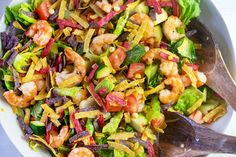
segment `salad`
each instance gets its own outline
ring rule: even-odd
[[[168,123],[165,119],[165,111],[180,112],[200,124],[209,124],[226,114],[226,103],[215,93],[205,85],[207,79],[203,72],[199,71],[197,63],[197,49],[201,49],[201,44],[193,42],[190,37],[197,31],[186,28],[192,19],[198,17],[200,13],[200,0],[73,0],[32,0],[32,1],[6,7],[5,17],[6,31],[1,33],[1,41],[2,51],[0,66],[2,86],[5,90],[3,96],[12,108],[31,148],[35,150],[39,147],[45,147],[53,156],[86,157],[156,157],[160,155],[157,150],[158,146],[158,134],[164,134]]]

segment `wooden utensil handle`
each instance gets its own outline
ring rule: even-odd
[[[210,88],[211,88],[216,92],[232,106],[235,111],[236,111],[236,85],[228,70],[229,69],[227,69],[220,51],[217,47],[216,49],[216,58],[216,62],[215,66],[211,72],[206,73],[208,79],[207,84]]]
[[[236,137],[220,134],[213,131],[209,129],[205,130],[203,131],[205,132],[198,132],[198,137],[194,143],[194,150],[195,150],[199,152],[198,156],[200,154],[221,153],[236,154]],[[199,150],[201,151],[200,153]]]

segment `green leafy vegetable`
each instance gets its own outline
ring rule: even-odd
[[[123,111],[122,111],[120,112],[119,112],[114,116],[110,119],[110,122],[106,124],[103,128],[102,132],[105,133],[111,134],[116,132],[116,130],[117,130],[120,123],[122,119],[123,115]]]
[[[139,4],[140,0],[137,1],[132,3],[128,5],[128,6],[125,12],[122,16],[120,16],[116,25],[116,27],[113,33],[114,34],[118,36],[122,33],[126,23],[127,23],[127,21],[129,17],[131,11],[136,8],[137,5]]]
[[[195,60],[197,59],[194,45],[193,41],[192,41],[186,37],[181,38],[179,41],[178,41],[175,43],[171,45],[171,48],[172,52],[178,53],[179,54],[183,57],[189,58],[191,60]]]
[[[139,113],[137,117],[132,117],[131,120],[131,126],[135,128],[134,129],[138,131],[139,132],[143,132],[144,128],[145,130],[144,126],[148,124],[148,120],[146,118],[143,114]]]
[[[22,54],[18,54],[15,58],[13,64],[13,65],[17,72],[22,73],[26,73],[27,71],[22,69],[22,67],[29,65],[29,60],[31,56],[32,53],[20,53]]]
[[[146,81],[146,86],[150,88],[156,87],[159,83],[160,85],[161,80],[163,79],[163,75],[158,71],[158,65],[156,64],[150,64],[152,65],[148,65],[145,69],[145,72],[144,72],[147,78]]]
[[[156,95],[152,97],[149,107],[148,105],[146,109],[147,110],[146,117],[149,122],[153,119],[157,119],[159,118],[161,114],[161,110],[160,103],[157,96]]]
[[[14,88],[14,83],[9,81],[4,81],[3,79],[6,74],[7,75],[13,76],[13,74],[9,67],[7,68],[0,68],[1,78],[0,76],[1,80],[3,80],[4,84],[4,88],[6,88],[8,90],[13,90]]]
[[[10,25],[11,22],[14,21],[14,16],[11,11],[11,9],[7,6],[5,9],[5,23],[6,25]]]
[[[33,0],[31,1],[31,5],[32,5],[34,9],[39,7],[39,5],[44,1],[42,0]]]
[[[40,120],[42,115],[43,110],[41,106],[44,102],[43,100],[39,100],[41,101],[37,101],[35,105],[33,106],[31,110],[31,114],[36,120]]]
[[[129,13],[127,12],[126,11],[124,15],[120,17],[118,21],[114,32],[112,33],[118,36],[122,33],[124,28],[129,16]]]
[[[140,62],[141,59],[145,53],[145,49],[143,45],[137,45],[135,46],[130,50],[126,52],[127,56],[126,60],[125,60],[124,64],[127,65],[134,63],[136,63]]]
[[[33,7],[30,4],[26,3],[20,3],[22,4],[18,4],[14,6],[10,7],[10,10],[15,19],[16,20],[21,23],[27,26],[28,25],[29,25],[36,22],[36,19],[33,18],[29,16],[28,17],[26,13],[31,13],[33,11]]]
[[[54,88],[54,92],[55,91],[61,96],[68,96],[74,98],[75,98],[81,89],[81,87],[71,87],[67,88]]]
[[[133,132],[134,131],[133,127],[132,127],[129,125],[127,125],[125,131],[129,132]]]
[[[102,157],[114,157],[114,151],[111,149],[108,149],[104,150],[100,150],[96,151],[97,154]]]
[[[124,157],[125,156],[125,152],[115,149],[114,150],[114,157]]]
[[[62,145],[58,148],[58,152],[62,153],[63,154],[69,153],[70,151],[70,149],[64,145]]]
[[[53,44],[50,50],[50,57],[55,58],[58,54],[59,53],[58,48],[58,44],[54,43]]]
[[[203,92],[205,96],[206,97],[206,101],[200,106],[202,107],[199,107],[199,110],[205,115],[209,113],[209,112],[217,107],[221,104],[224,103],[224,100],[217,96],[216,96],[215,92],[211,89],[209,87],[205,86],[204,88],[203,86]],[[204,92],[204,91],[206,91],[206,95]]]
[[[98,94],[99,89],[106,88],[107,92],[105,93],[107,93],[111,92],[114,88],[115,86],[111,79],[107,77],[105,78],[95,87],[95,90]]]
[[[87,121],[85,126],[87,131],[89,131],[90,134],[93,135],[94,131],[93,121],[90,117]]]
[[[191,108],[195,106],[193,105],[198,105],[202,103],[204,98],[204,94],[199,90],[193,87],[190,87],[186,89],[182,94],[179,99],[177,103],[174,107],[175,110],[180,111],[187,115],[191,114],[189,112],[190,107]]]
[[[138,6],[135,7],[135,12],[147,14],[149,13],[149,8],[145,3],[145,1],[141,2]]]
[[[107,143],[107,137],[100,137],[95,139],[97,144],[103,144]]]
[[[69,125],[69,113],[68,109],[65,109],[64,111],[64,115],[63,119],[65,124],[68,125]]]
[[[201,12],[200,7],[200,0],[179,0],[178,2],[181,10],[180,17],[181,21],[187,25],[191,20],[191,19],[195,18],[199,16]]]

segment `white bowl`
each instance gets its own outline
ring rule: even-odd
[[[202,13],[199,19],[209,28],[212,33],[222,52],[228,68],[235,80],[236,78],[236,71],[233,70],[235,66],[235,55],[233,49],[232,43],[226,26],[222,18],[217,10],[211,1],[202,1],[202,7],[201,5]],[[4,112],[0,112],[0,121],[2,126],[9,138],[15,146],[23,156],[44,157],[50,157],[50,154],[44,150],[40,150],[36,152],[29,148],[28,143],[25,141],[23,133],[20,128],[16,119],[16,117],[12,112],[11,108],[6,102],[2,95],[0,94],[0,109],[4,108]],[[227,127],[228,123],[232,117],[233,109],[228,105],[228,113],[222,118],[210,126],[214,130],[223,133]],[[0,32],[4,31],[6,27],[4,23],[3,17],[0,22]],[[13,0],[11,5],[19,3],[26,0]],[[4,91],[1,87],[1,93]]]

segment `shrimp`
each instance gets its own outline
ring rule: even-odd
[[[93,39],[91,43],[90,48],[94,54],[98,54],[97,55],[102,53],[103,52],[102,50],[103,46],[106,46],[113,43],[117,37],[116,35],[107,33],[108,34],[102,34],[98,36],[97,36],[94,38]]]
[[[98,1],[96,3],[97,6],[107,13],[111,12],[112,8],[112,5],[110,3],[109,4],[107,0],[102,0],[102,2]]]
[[[169,18],[168,16],[167,22],[166,20],[163,24],[163,32],[166,38],[169,40],[174,41],[172,40],[177,40],[183,37],[184,37],[185,34],[182,34],[178,33],[176,29],[179,28],[184,28],[184,25],[178,17],[174,16],[170,16]]]
[[[71,73],[70,73],[67,71],[63,71],[60,73],[56,73],[56,77],[55,79],[58,86],[61,82],[62,82],[72,77],[77,76],[77,80],[76,81],[71,83],[69,86],[70,87],[74,86],[78,84],[83,81],[84,76],[85,78],[86,72],[86,63],[84,59],[78,54],[70,48],[65,48],[64,50],[66,58],[74,63],[74,71]]]
[[[144,22],[147,22],[148,24],[148,28],[144,33],[144,40],[148,38],[153,36],[154,24],[150,17],[147,15],[143,13],[137,13],[133,15],[130,17],[130,20],[140,25],[141,24]]]
[[[203,117],[204,116],[202,112],[198,110],[194,112],[189,116],[189,118],[199,124],[202,124],[204,122]]]
[[[182,93],[183,92],[185,87],[184,86],[181,79],[178,75],[177,75],[169,77],[165,81],[164,79],[164,84],[173,86],[171,90],[167,89],[165,89],[161,91],[160,90],[159,98],[162,103],[167,104],[173,104],[177,101],[179,97]]]
[[[61,146],[61,144],[62,146],[64,142],[69,136],[69,127],[67,126],[63,126],[61,129],[59,134],[56,134],[58,133],[54,131],[49,133],[50,135],[50,146],[54,148],[57,148]]]
[[[161,73],[168,77],[169,76],[174,75],[178,75],[178,67],[177,63],[170,61],[163,60],[160,65],[160,69]]]
[[[191,85],[191,83],[192,83],[190,78],[185,74],[186,75],[182,75],[180,76],[183,83],[185,87],[187,87]]]
[[[194,75],[196,76],[197,81],[196,85],[198,86],[196,87],[200,87],[206,83],[207,79],[206,75],[202,72],[196,71],[194,71]],[[185,74],[186,75],[182,75],[180,76],[183,83],[185,87],[187,87],[191,85],[192,83],[191,79]]]
[[[71,151],[68,156],[69,157],[94,157],[94,153],[89,149],[84,147],[78,147],[80,148],[76,148]]]
[[[44,20],[38,20],[37,22],[31,25],[29,29],[26,33],[26,36],[33,37],[33,39],[34,43],[35,43],[39,46],[45,46],[49,41],[52,36],[52,28],[48,22]]]
[[[159,59],[159,55],[160,53],[159,49],[155,48],[156,49],[152,49],[148,50],[142,58],[142,61],[146,63],[147,64],[152,64],[154,60]]]
[[[16,95],[13,90],[7,91],[3,93],[3,95],[7,101],[10,105],[22,108],[28,107],[30,105],[30,101],[34,99],[34,98],[37,94],[37,88],[36,84],[32,81],[33,82],[28,82],[21,85],[19,89],[22,93],[22,95],[20,96]]]
[[[34,83],[36,84],[37,90],[37,91],[41,91],[43,87],[45,84],[45,80],[41,79],[39,80],[35,80]]]

